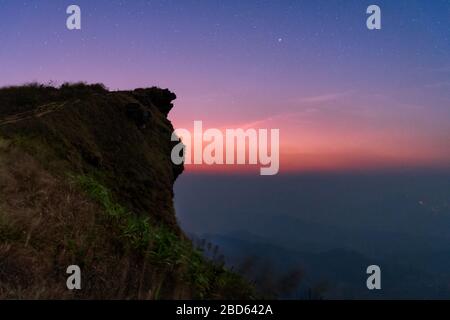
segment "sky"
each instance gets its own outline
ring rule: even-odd
[[[269,1],[202,0],[154,1],[77,0],[67,1],[32,1],[0,0],[0,86],[16,85],[34,81],[59,84],[68,81],[102,82],[111,89],[128,89],[157,85],[174,91],[178,97],[170,117],[176,128],[192,128],[194,120],[202,120],[204,127],[227,128],[280,128],[281,172],[317,170],[326,171],[407,167],[434,168],[450,167],[450,1],[432,0],[367,1],[363,0]],[[81,7],[82,30],[69,31],[66,27],[66,9],[72,3]],[[381,9],[382,30],[368,30],[366,26],[366,7],[376,3]]]

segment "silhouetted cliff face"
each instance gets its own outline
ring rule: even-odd
[[[0,297],[55,298],[204,298],[249,297],[252,291],[239,277],[227,271],[221,266],[204,260],[192,247],[177,225],[173,203],[173,183],[184,167],[172,164],[170,156],[174,143],[171,139],[173,128],[167,117],[176,96],[167,89],[152,88],[127,91],[110,92],[101,85],[75,84],[57,88],[35,85],[0,89]],[[80,265],[83,273],[83,290],[69,291],[66,287],[66,267],[72,264]]]
[[[70,94],[51,88],[41,89],[48,90],[48,94],[38,98],[25,110],[21,107],[21,114],[17,115],[11,105],[0,105],[0,113],[4,119],[15,119],[0,128],[5,137],[13,137],[18,135],[40,140],[48,148],[57,153],[55,159],[63,163],[67,170],[72,170],[78,173],[88,173],[92,171],[104,172],[103,180],[113,192],[119,202],[125,204],[134,212],[151,216],[157,220],[175,226],[176,222],[172,201],[173,196],[172,187],[176,178],[183,170],[182,166],[173,165],[170,158],[172,126],[167,117],[176,96],[168,90],[153,88],[119,92],[109,92],[100,88],[90,90],[82,87],[80,95],[75,92]]]

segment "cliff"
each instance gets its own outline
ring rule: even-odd
[[[184,168],[172,164],[170,154],[173,144],[170,139],[173,128],[167,117],[177,96],[166,89],[152,88],[110,92],[101,85],[66,84],[58,88],[34,84],[0,89],[0,298],[63,299],[130,299],[251,298],[253,289],[237,275],[225,269],[222,264],[206,260],[201,253],[194,249],[177,224],[173,202],[173,184]],[[66,284],[68,265],[78,265],[82,273],[82,290],[68,290]]]

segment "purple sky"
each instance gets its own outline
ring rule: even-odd
[[[382,11],[382,30],[370,31],[366,28],[366,9],[371,1],[164,1],[30,1],[0,0],[0,86],[36,81],[60,83],[66,81],[102,82],[111,89],[123,89],[156,85],[172,89],[178,96],[171,118],[177,127],[190,127],[193,120],[202,120],[207,127],[236,127],[253,125],[259,127],[280,129],[284,167],[292,170],[353,167],[408,166],[444,166],[450,164],[450,50],[449,31],[450,3],[446,1],[376,1]],[[65,28],[66,9],[69,4],[78,4],[82,11],[82,31],[70,31]]]

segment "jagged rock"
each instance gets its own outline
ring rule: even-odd
[[[173,107],[172,101],[176,99],[176,95],[167,89],[162,89],[154,87],[150,88],[143,88],[135,89],[133,92],[134,97],[141,103],[148,106],[153,105],[161,112],[166,116],[168,115],[170,111]]]

